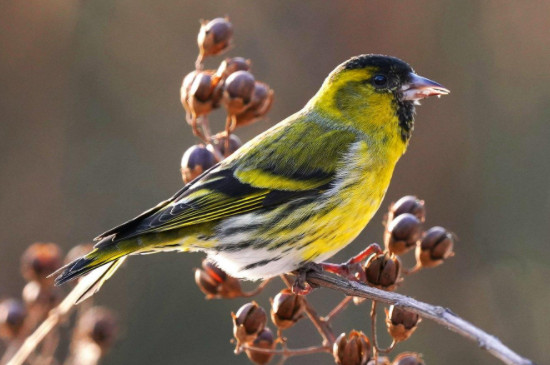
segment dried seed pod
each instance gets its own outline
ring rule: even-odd
[[[421,320],[418,314],[411,312],[399,307],[392,305],[389,310],[390,311],[386,310],[386,322],[387,330],[394,340],[399,342],[407,339],[413,334],[416,329],[418,324]]]
[[[201,21],[201,27],[197,39],[200,54],[199,56],[200,62],[205,57],[217,55],[228,49],[231,44],[233,32],[233,28],[232,25],[227,18],[216,18],[209,21]]]
[[[193,83],[198,73],[199,72],[194,70],[185,76],[183,80],[182,85],[180,89],[180,98],[182,105],[187,113],[191,116],[191,108],[189,104],[189,94],[191,86]]]
[[[0,337],[9,340],[19,335],[24,325],[25,320],[27,317],[27,311],[23,303],[15,299],[7,299],[0,302]]]
[[[245,110],[249,106],[255,87],[255,80],[253,75],[247,71],[238,71],[230,74],[225,83],[222,100],[223,103],[226,108],[229,115],[237,115]]]
[[[406,352],[399,354],[393,361],[391,365],[423,365],[425,364],[420,354],[411,352]]]
[[[389,291],[394,290],[400,279],[401,263],[397,256],[389,253],[382,254],[371,255],[365,264],[365,271],[367,283],[378,288]]]
[[[367,336],[362,333],[364,332],[352,330],[346,338],[346,333],[342,333],[336,340],[333,346],[333,355],[336,363],[340,365],[365,365],[371,358],[372,351],[370,342]]]
[[[196,269],[195,272],[195,281],[200,290],[205,294],[207,299],[218,298],[235,298],[243,295],[242,289],[239,280],[230,276],[218,267],[208,259],[202,261],[202,268]]]
[[[213,153],[217,161],[220,161],[229,156],[242,146],[242,142],[238,136],[234,134],[231,134],[229,140],[229,148],[226,152],[226,142],[227,136],[223,133],[222,133],[215,136],[211,139],[211,143],[206,148]]]
[[[186,150],[182,157],[181,164],[181,173],[183,182],[187,184],[208,169],[217,163],[216,159],[213,153],[208,150],[203,144],[199,144],[193,146]]]
[[[274,93],[272,89],[270,89],[268,85],[262,82],[256,81],[255,84],[254,89],[250,103],[244,111],[236,115],[236,123],[237,127],[240,127],[254,123],[263,118],[269,111],[272,105],[274,97]]]
[[[53,278],[48,278],[48,276],[60,267],[62,263],[62,254],[59,246],[53,243],[35,243],[30,246],[27,249],[24,253],[21,260],[21,270],[23,277],[29,281],[36,281],[43,286],[51,286],[53,283]]]
[[[104,354],[113,344],[116,339],[118,332],[118,324],[115,315],[108,309],[101,307],[92,307],[83,314],[76,325],[76,337],[79,340],[91,341],[99,346],[99,347]]]
[[[234,336],[239,343],[245,343],[253,341],[256,337],[265,327],[267,320],[267,316],[265,310],[254,301],[240,307],[236,314],[232,313],[234,323],[233,330]]]
[[[384,235],[384,242],[387,249],[392,253],[397,255],[405,253],[415,247],[422,234],[422,230],[421,223],[416,216],[409,213],[403,213],[398,216],[389,223]]]
[[[302,318],[305,307],[305,302],[304,297],[293,293],[288,289],[284,289],[277,294],[273,300],[272,304],[271,317],[274,324],[280,329],[286,329],[292,327],[298,320]]]
[[[213,75],[211,70],[205,70],[197,73],[189,89],[190,96],[201,102],[206,102],[212,99],[214,86],[213,81]],[[197,113],[198,116],[203,113]]]
[[[194,117],[196,117],[208,114],[218,107],[222,96],[222,84],[218,78],[214,75],[214,71],[210,70],[196,72],[193,78],[192,82],[188,87],[186,84],[186,77],[181,89],[181,97],[184,108]]]
[[[417,248],[415,253],[418,266],[425,267],[434,267],[440,265],[448,258],[454,255],[453,249],[454,243],[454,239],[452,234],[442,227],[435,226],[429,229],[425,234]]]
[[[412,195],[408,195],[401,198],[390,206],[388,222],[394,219],[398,216],[402,214],[407,213],[411,214],[417,217],[419,221],[423,223],[425,220],[425,202]]]
[[[216,72],[216,76],[222,79],[225,79],[231,74],[238,71],[249,71],[251,66],[251,61],[247,59],[240,57],[236,57],[232,58],[226,58],[220,65]]]
[[[267,327],[260,331],[254,341],[248,344],[257,348],[273,350],[276,345],[274,336],[271,330]],[[260,365],[267,364],[271,360],[274,355],[269,353],[261,352],[246,348],[245,351],[249,359],[254,363]]]

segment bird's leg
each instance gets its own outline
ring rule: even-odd
[[[307,274],[310,272],[319,272],[323,271],[322,265],[313,262],[309,262],[295,271],[296,278],[292,286],[292,293],[299,295],[306,295],[310,293],[313,289],[317,287],[316,285],[313,285],[307,281]]]
[[[333,273],[346,278],[350,280],[361,281],[365,275],[361,263],[374,253],[379,254],[384,252],[379,245],[375,243],[372,243],[365,249],[342,264],[326,263],[328,262],[317,263],[311,262],[304,265],[294,272],[296,278],[292,286],[293,293],[300,295],[305,295],[310,293],[315,287],[307,281],[307,274],[312,271],[317,272],[325,271]]]
[[[375,243],[372,243],[365,249],[345,262],[341,264],[327,263],[323,262],[320,265],[324,271],[330,272],[349,279],[352,280],[361,280],[363,271],[361,267],[361,263],[374,253],[379,254],[383,252],[383,251],[379,245]]]
[[[362,262],[374,253],[379,254],[383,253],[383,251],[380,246],[376,243],[372,243],[365,249],[356,255],[349,259],[346,263],[347,264],[353,264]]]

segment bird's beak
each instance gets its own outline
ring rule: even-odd
[[[403,96],[403,100],[417,101],[425,98],[431,96],[437,95],[438,97],[441,95],[446,95],[450,93],[450,90],[447,89],[440,84],[436,82],[420,76],[416,74],[411,72],[409,75],[409,82],[404,84],[401,89]]]

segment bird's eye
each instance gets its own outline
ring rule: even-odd
[[[377,87],[382,87],[386,86],[387,82],[387,77],[383,75],[375,75],[373,78],[373,84]]]

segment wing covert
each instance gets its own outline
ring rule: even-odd
[[[346,131],[329,129],[320,125],[302,120],[297,120],[292,123],[287,121],[280,124],[246,144],[231,156],[214,167],[187,185],[170,199],[121,226],[106,232],[102,237],[114,234],[113,242],[152,232],[160,232],[213,221],[240,214],[275,206],[291,200],[320,194],[329,188],[335,177],[343,146],[356,139],[356,135]]]

